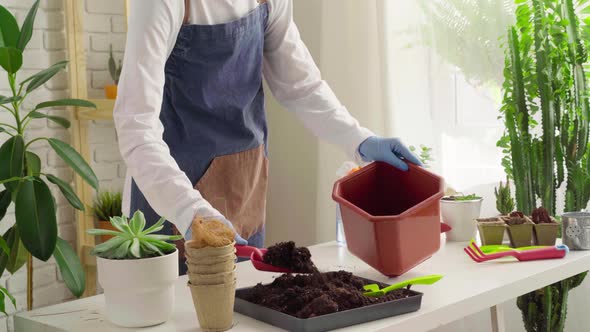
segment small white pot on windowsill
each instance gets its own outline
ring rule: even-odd
[[[454,200],[450,198],[454,196],[446,196],[440,201],[441,207],[442,221],[452,227],[452,230],[446,233],[447,240],[457,242],[465,242],[475,238],[476,230],[476,219],[480,217],[481,206],[483,199],[480,197],[475,197],[472,199],[462,199]]]

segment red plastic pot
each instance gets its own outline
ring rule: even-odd
[[[440,222],[440,200],[444,194],[444,182],[442,178],[412,164],[407,172],[401,171],[386,163],[375,162],[341,179],[334,184],[333,199],[340,204],[342,218],[347,244],[349,251],[386,276],[399,276],[432,256],[440,247],[440,233],[449,230],[448,226]]]

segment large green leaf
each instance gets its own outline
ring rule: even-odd
[[[66,143],[57,139],[49,138],[48,141],[50,145],[61,158],[78,174],[89,184],[95,189],[98,190],[99,186],[98,180],[95,174],[91,168],[88,164],[79,153]]]
[[[85,276],[83,267],[76,253],[68,242],[58,237],[54,253],[54,257],[58,266],[64,281],[69,290],[77,297],[80,297],[83,293],[85,289]]]
[[[42,85],[50,79],[61,70],[65,68],[68,61],[61,61],[54,64],[48,68],[41,71],[29,77],[20,83],[22,85],[30,81],[32,82],[27,86],[27,92],[31,91]]]
[[[0,148],[0,181],[16,177],[20,177],[23,175],[24,159],[24,141],[21,135],[17,135],[6,141]],[[6,188],[13,192],[17,185],[14,181],[10,183],[5,183]]]
[[[48,181],[58,186],[60,190],[64,196],[73,207],[79,210],[84,211],[84,205],[78,197],[70,185],[66,182],[59,178],[55,176],[50,174],[45,174]]]
[[[4,217],[11,202],[11,193],[7,190],[3,190],[0,194],[0,219],[1,221]]]
[[[11,253],[13,253],[13,248],[15,248],[15,243],[17,244],[19,243],[14,241],[20,241],[17,235],[17,227],[18,226],[14,225],[8,229],[2,237],[4,241],[10,249],[9,253],[4,252],[0,252],[0,274],[3,274],[5,269],[8,270],[8,266],[11,259]],[[25,258],[26,260],[26,255]],[[15,272],[10,272],[13,273]]]
[[[39,175],[41,171],[41,161],[39,156],[32,152],[28,151],[27,150],[25,154],[25,158],[27,169],[27,174],[34,175]]]
[[[45,102],[38,104],[35,108],[35,110],[49,107],[64,106],[72,106],[85,107],[96,108],[95,104],[89,101],[80,99],[60,99],[62,100],[57,100]]]
[[[17,195],[15,207],[16,215],[16,220],[20,233],[21,238],[25,246],[30,253],[37,258],[44,261],[48,260],[54,252],[57,238],[57,228],[55,202],[48,187],[40,178],[36,178],[35,181],[26,181],[21,183]]]
[[[14,47],[0,47],[0,66],[6,70],[10,74],[16,73],[20,69],[22,65],[22,52]]]
[[[19,30],[18,25],[14,16],[4,7],[0,5],[0,47],[8,46],[11,47],[16,47],[19,36]]]
[[[10,253],[6,267],[7,271],[13,274],[21,268],[26,263],[28,256],[28,252],[24,246],[20,237],[19,231],[17,226],[13,226],[13,237],[11,242],[7,242],[10,248]]]
[[[23,51],[30,40],[32,36],[35,17],[39,6],[40,0],[37,0],[30,9],[23,23],[19,36],[16,47],[22,51]]]
[[[47,119],[56,123],[67,129],[68,128],[69,128],[71,124],[69,120],[65,118],[59,116],[55,116],[49,115],[35,111],[33,111],[29,113],[29,117],[37,119],[42,118],[47,118]]]
[[[0,96],[0,105],[10,103],[14,102],[12,101],[17,101],[21,99],[21,97],[19,96],[14,96],[10,97]]]

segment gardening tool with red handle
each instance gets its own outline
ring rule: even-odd
[[[525,261],[564,258],[569,251],[569,248],[565,245],[561,245],[551,246],[544,248],[521,251],[513,250],[489,254],[484,254],[478,246],[473,241],[464,250],[471,259],[479,263],[487,261],[511,256],[521,261]]]
[[[241,245],[235,245],[236,251],[236,256],[244,258],[249,258],[253,265],[257,270],[268,272],[283,273],[295,273],[287,268],[277,267],[263,262],[263,257],[267,250],[268,249]]]

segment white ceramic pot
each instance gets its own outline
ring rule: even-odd
[[[98,280],[104,291],[107,318],[114,324],[125,327],[144,327],[159,324],[168,320],[174,311],[175,295],[175,282],[178,278],[178,250],[172,253],[164,256],[142,259],[111,260],[97,257]]]
[[[476,230],[476,219],[479,218],[480,214],[482,199],[476,200],[460,201],[440,200],[441,206],[442,221],[452,227],[452,230],[446,233],[447,241],[465,242],[475,238]]]

